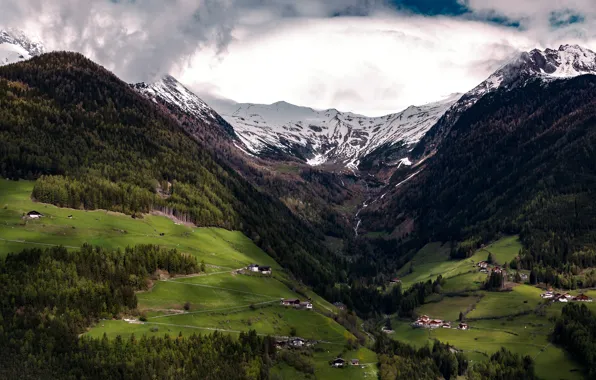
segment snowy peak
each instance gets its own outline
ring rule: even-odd
[[[213,132],[225,132],[227,136],[235,137],[232,127],[216,112],[194,93],[179,82],[172,76],[166,75],[160,80],[152,84],[140,83],[132,85],[135,90],[144,96],[156,103],[164,105],[174,112],[187,115],[200,121],[209,127]]]
[[[341,112],[335,109],[319,110],[293,105],[283,101],[267,105],[257,104],[240,104],[222,101],[213,101],[213,106],[233,127],[239,137],[251,153],[258,155],[266,155],[271,151],[281,151],[304,161],[311,165],[332,164],[355,169],[362,158],[382,145],[392,145],[400,143],[408,147],[418,142],[451,105],[459,99],[460,94],[454,94],[443,101],[418,107],[413,106],[399,113],[378,117],[368,117],[348,112]]]
[[[26,36],[23,32],[11,29],[0,30],[0,66],[25,60],[37,55],[43,54],[45,51],[44,45],[39,42],[33,41]]]
[[[451,107],[426,136],[415,152],[415,156],[421,157],[434,151],[441,142],[442,138],[448,134],[461,115],[485,95],[499,89],[509,90],[525,85],[528,81],[537,79],[547,82],[554,80],[570,78],[586,74],[596,74],[596,53],[588,49],[575,45],[562,45],[556,50],[548,48],[544,50],[536,49],[527,52],[523,52],[500,68],[485,80],[473,89],[465,94]]]
[[[511,88],[522,85],[529,79],[538,78],[545,80],[568,78],[586,74],[596,74],[596,53],[588,49],[575,45],[561,45],[558,50],[548,48],[544,50],[536,49],[529,52],[523,52],[517,57],[500,68],[487,79],[463,97],[468,106],[472,104],[485,94],[502,87]]]
[[[134,88],[141,93],[155,101],[159,98],[169,104],[175,105],[184,111],[189,113],[198,118],[208,120],[215,120],[217,114],[201,99],[171,76],[167,75],[160,80],[154,83],[150,84],[143,83],[135,84]]]

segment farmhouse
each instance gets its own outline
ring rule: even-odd
[[[592,302],[592,298],[591,298],[584,294],[581,294],[573,298],[573,301],[580,302]]]
[[[254,272],[258,272],[259,270],[259,265],[255,264],[250,264],[247,268],[249,271]]]
[[[412,324],[414,326],[412,327],[430,328],[432,329],[441,327],[446,328],[450,328],[451,326],[449,322],[437,319],[432,319],[425,315],[424,315],[420,317]]]
[[[340,302],[336,302],[332,304],[334,305],[334,306],[340,310],[346,310],[346,305]]]
[[[459,324],[458,328],[461,330],[467,330],[469,328],[468,324],[462,322],[462,323]]]
[[[297,348],[303,347],[303,346],[307,345],[307,341],[305,339],[299,338],[294,338],[289,341],[289,345],[292,347]]]
[[[304,302],[300,302],[299,306],[304,309],[311,310],[312,310],[313,306],[311,302],[305,301]]]
[[[356,366],[358,366],[360,363],[358,359],[352,359],[351,361],[351,365]]]
[[[272,272],[271,267],[269,266],[259,266],[258,269],[258,271],[262,274],[270,275]]]
[[[27,217],[31,219],[38,219],[44,216],[44,215],[36,211],[31,211],[27,213]]]
[[[478,266],[479,267],[485,269],[488,267],[488,263],[486,261],[482,261],[477,264]]]
[[[301,348],[303,347],[312,345],[314,343],[299,337],[287,338],[289,337],[279,337],[281,338],[277,338],[275,342],[275,346],[280,349],[287,348]]]
[[[546,299],[551,299],[555,296],[554,295],[551,291],[547,291],[547,292],[541,294],[541,298]]]
[[[301,301],[298,299],[282,299],[280,303],[284,306],[299,306]]]
[[[331,363],[331,366],[337,368],[339,368],[344,367],[345,363],[345,360],[341,358],[336,358],[338,359],[334,359]]]

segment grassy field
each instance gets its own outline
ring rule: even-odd
[[[509,292],[486,292],[481,288],[488,275],[477,272],[476,263],[487,259],[490,252],[497,263],[502,264],[509,262],[517,256],[521,247],[519,240],[515,235],[501,239],[480,249],[469,258],[464,260],[450,260],[448,246],[437,243],[428,244],[416,254],[412,261],[414,269],[413,273],[408,273],[409,263],[401,270],[402,280],[406,287],[418,281],[434,280],[440,273],[447,280],[442,289],[443,293],[463,295],[468,297],[437,297],[416,310],[417,315],[425,314],[437,318],[453,321],[457,320],[460,311],[470,310],[465,317],[470,326],[468,331],[441,328],[434,330],[412,328],[410,320],[401,320],[396,318],[392,320],[394,332],[392,338],[420,347],[429,344],[436,340],[451,344],[457,348],[463,350],[472,361],[487,360],[490,355],[503,347],[520,354],[529,355],[535,359],[537,376],[544,379],[580,379],[579,366],[560,348],[549,343],[549,335],[554,327],[551,317],[560,315],[563,303],[545,304],[540,297],[541,290],[531,285],[517,285]],[[596,303],[586,303],[587,306],[596,312]],[[586,291],[589,296],[596,297],[596,291]]]
[[[329,345],[321,344],[320,349],[314,353],[312,358],[315,368],[317,379],[342,380],[369,379],[377,379],[377,369],[376,365],[377,359],[375,353],[366,348],[350,351],[338,351],[337,347]],[[278,374],[283,380],[293,380],[312,379],[312,376],[307,376],[284,364],[282,364],[274,369],[273,373]],[[349,361],[352,359],[359,359],[362,366],[349,366],[340,369],[330,367],[328,363],[332,360],[339,356],[337,355],[342,353],[342,357]]]
[[[297,335],[309,339],[330,342],[323,345],[328,348],[313,356],[318,378],[332,378],[338,374],[349,379],[375,378],[377,367],[353,368],[332,372],[327,362],[344,349],[345,343],[355,337],[332,319],[324,315],[337,312],[336,308],[313,292],[292,280],[273,259],[266,254],[242,233],[214,228],[195,228],[179,224],[164,216],[147,215],[142,219],[134,219],[129,216],[113,212],[64,209],[50,205],[33,202],[30,197],[34,182],[0,180],[0,257],[27,248],[60,245],[75,249],[86,243],[114,249],[141,244],[154,244],[188,253],[207,263],[207,273],[191,277],[178,277],[154,282],[150,291],[138,293],[138,308],[147,318],[147,323],[133,324],[120,320],[103,320],[88,330],[88,335],[98,337],[106,334],[110,337],[148,334],[157,336],[200,333],[205,334],[218,330],[233,335],[252,329],[263,335],[289,335],[294,329]],[[297,310],[279,305],[280,298],[306,298],[295,291],[298,289],[312,299],[314,310]],[[237,274],[233,271],[251,263],[272,266],[273,276],[247,275]],[[376,354],[364,349],[348,355],[360,355],[372,363],[376,363]],[[23,215],[32,210],[41,212],[45,216],[39,220],[23,220]],[[183,310],[186,303],[190,304],[189,311]],[[285,372],[297,372],[290,367]]]
[[[548,335],[552,330],[552,323],[545,317],[538,317],[534,315],[528,315],[507,319],[473,321],[469,322],[470,330],[465,331],[454,329],[413,329],[408,321],[402,321],[394,320],[393,325],[394,331],[392,338],[421,347],[427,344],[431,345],[435,339],[452,345],[465,352],[471,361],[487,360],[490,355],[504,346],[511,351],[524,355],[529,355],[535,359],[536,372],[539,377],[545,379],[582,379],[575,370],[579,368],[565,353],[561,348],[551,345],[548,340]]]
[[[424,304],[415,311],[420,315],[428,315],[437,318],[450,321],[456,321],[459,317],[460,312],[465,312],[470,308],[474,307],[479,301],[481,297],[475,296],[459,296],[455,297],[445,297],[439,302],[435,302]]]
[[[445,277],[450,277],[471,270],[470,265],[466,265],[465,261],[450,260],[449,257],[450,248],[448,244],[442,245],[439,243],[429,243],[415,254],[417,255],[396,274],[401,278],[403,287],[407,288],[416,283],[435,279],[439,274]],[[411,267],[413,269],[412,273],[409,273]]]
[[[439,274],[446,278],[455,278],[455,283],[451,285],[448,282],[446,291],[465,291],[479,289],[478,284],[484,281],[486,276],[479,273],[475,265],[479,262],[487,259],[489,252],[493,254],[494,260],[500,264],[511,261],[516,256],[521,248],[521,244],[517,236],[508,236],[482,248],[469,258],[462,260],[453,260],[449,258],[450,248],[449,244],[443,244],[436,242],[425,245],[414,257],[411,261],[398,271],[397,275],[402,279],[402,284],[406,288],[418,282],[424,282],[435,279]],[[409,273],[411,267],[413,272]]]
[[[484,247],[484,248],[478,252],[482,255],[483,251],[492,253],[494,259],[498,264],[503,265],[510,262],[516,257],[517,257],[522,246],[518,236],[509,236],[501,239]]]
[[[507,316],[535,310],[543,301],[540,297],[542,291],[535,287],[527,285],[518,285],[510,291],[504,292],[485,292],[483,297],[473,310],[467,316],[468,319],[481,318],[490,318]]]
[[[154,244],[191,254],[207,264],[232,269],[240,268],[254,262],[263,265],[268,265],[276,269],[280,268],[278,264],[261,250],[249,239],[241,233],[214,228],[193,228],[177,224],[163,216],[148,215],[141,219],[134,219],[127,215],[104,211],[90,211],[66,209],[31,201],[30,196],[34,182],[26,181],[7,181],[0,178],[0,256],[27,248],[51,245],[62,245],[75,248],[87,243],[112,249],[141,244]],[[38,220],[23,220],[22,216],[32,210],[40,212],[46,216]]]

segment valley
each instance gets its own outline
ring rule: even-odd
[[[0,179],[0,254],[4,255],[25,249],[52,246],[64,246],[73,250],[86,243],[110,249],[120,249],[139,244],[152,244],[193,256],[198,261],[205,264],[205,272],[193,276],[167,277],[161,279],[157,274],[150,289],[137,294],[138,310],[133,316],[122,315],[121,319],[99,320],[86,334],[91,337],[101,338],[105,334],[112,339],[119,335],[127,339],[131,334],[162,337],[166,334],[173,338],[179,335],[207,334],[216,331],[235,336],[244,331],[255,330],[258,334],[282,337],[295,336],[317,342],[313,358],[315,373],[327,373],[334,379],[334,370],[330,371],[328,362],[341,354],[368,364],[363,368],[350,368],[337,377],[348,375],[351,380],[375,377],[376,354],[365,347],[346,350],[347,343],[356,342],[356,337],[333,319],[339,310],[296,280],[276,262],[241,233],[217,228],[199,228],[185,226],[163,216],[145,215],[140,219],[134,219],[127,215],[99,210],[93,211],[59,208],[55,206],[31,201],[30,196],[35,183],[27,181],[9,181]],[[280,305],[282,298],[310,300],[314,310],[300,310]],[[236,272],[254,263],[272,268],[272,276]],[[291,367],[281,366],[277,369],[292,378],[302,376]],[[44,215],[39,220],[29,220],[24,216],[33,209]],[[145,321],[139,321],[141,315]]]
[[[506,283],[509,291],[491,292],[482,289],[488,275],[479,272],[478,263],[487,260],[488,253],[492,255],[496,265],[504,265],[517,257],[522,247],[517,236],[502,238],[480,249],[469,258],[462,260],[449,259],[449,247],[438,243],[430,243],[420,250],[401,272],[402,286],[407,287],[414,282],[432,280],[441,275],[445,281],[441,295],[431,297],[421,306],[414,311],[416,315],[426,315],[451,322],[452,328],[412,328],[412,318],[391,318],[392,331],[389,337],[421,347],[436,340],[447,343],[464,352],[472,362],[483,361],[503,347],[520,354],[529,355],[534,359],[536,374],[542,379],[582,379],[581,367],[572,356],[549,340],[555,323],[550,318],[559,316],[564,303],[542,299],[540,295],[544,290],[529,284]],[[573,295],[582,293],[592,297],[596,294],[593,288],[569,292]],[[466,330],[457,329],[461,312],[468,326]],[[596,312],[596,303],[585,303],[592,311]],[[410,266],[414,271],[408,274]]]
[[[519,53],[471,91],[381,117],[368,117],[334,109],[318,110],[282,102],[265,105],[201,99],[172,76],[131,85],[80,53],[44,52],[43,46],[18,33],[1,31],[0,36],[0,347],[0,377],[11,378],[25,367],[23,380],[42,378],[79,378],[332,379],[582,379],[596,376],[596,302],[596,274],[595,195],[596,53],[576,45]]]

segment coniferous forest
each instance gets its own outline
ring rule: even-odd
[[[258,336],[253,332],[241,334],[239,339],[217,333],[206,336],[197,335],[181,338],[166,336],[160,338],[134,337],[127,339],[97,339],[78,336],[92,323],[134,311],[137,304],[135,291],[145,289],[150,275],[159,269],[174,274],[197,273],[199,266],[195,259],[172,250],[167,250],[154,246],[139,246],[121,251],[111,251],[85,245],[78,251],[69,251],[65,248],[33,249],[10,255],[0,265],[0,378],[17,378],[94,379],[159,378],[252,379],[267,378],[267,370],[275,354],[272,340]]]
[[[6,178],[38,179],[32,196],[39,201],[76,208],[112,210],[132,214],[160,210],[201,226],[215,226],[242,231],[297,276],[317,289],[334,282],[337,261],[320,242],[322,235],[292,213],[278,200],[257,190],[225,164],[218,162],[208,150],[203,148],[180,128],[177,122],[112,74],[79,54],[69,53],[49,53],[25,62],[0,68],[0,175]]]
[[[365,343],[361,320],[379,320],[391,315],[410,320],[429,298],[439,296],[449,280],[440,275],[404,288],[400,283],[385,287],[393,274],[405,265],[422,246],[431,241],[451,242],[451,259],[469,258],[481,245],[502,234],[519,234],[524,247],[508,267],[530,271],[529,280],[572,289],[596,285],[596,277],[582,270],[596,266],[593,201],[596,174],[592,149],[596,79],[587,76],[555,84],[547,92],[537,83],[506,93],[489,94],[464,114],[417,178],[399,190],[400,197],[390,197],[362,213],[366,226],[388,236],[407,218],[415,219],[416,230],[398,237],[356,238],[337,208],[352,195],[338,184],[338,175],[303,169],[299,175],[301,183],[262,174],[259,170],[203,146],[218,140],[202,140],[182,127],[183,116],[173,117],[106,70],[79,54],[61,52],[42,55],[22,63],[0,67],[0,175],[6,178],[36,180],[31,196],[35,201],[76,209],[117,211],[138,219],[155,210],[202,227],[217,227],[241,231],[279,263],[296,283],[305,283],[330,302],[343,303],[351,312],[335,315],[335,319]],[[309,362],[276,350],[274,339],[249,331],[234,338],[223,334],[99,339],[81,336],[91,325],[138,312],[136,291],[147,290],[159,270],[181,275],[201,272],[201,266],[193,256],[147,244],[115,251],[87,245],[73,251],[61,247],[25,250],[0,260],[0,378],[109,379],[113,378],[206,379],[269,379],[271,368],[281,361],[312,374]],[[471,379],[535,379],[533,359],[501,349],[481,363],[471,363],[464,354],[441,342],[415,349],[376,331],[372,334],[380,379],[453,379],[464,375]],[[576,356],[594,377],[596,318],[585,306],[569,304],[557,320],[551,340]],[[483,285],[486,291],[501,291],[507,278],[493,273]],[[344,240],[343,246],[334,252],[325,244],[327,236]],[[297,201],[315,195],[313,210]],[[410,174],[405,170],[394,175],[393,183]]]

